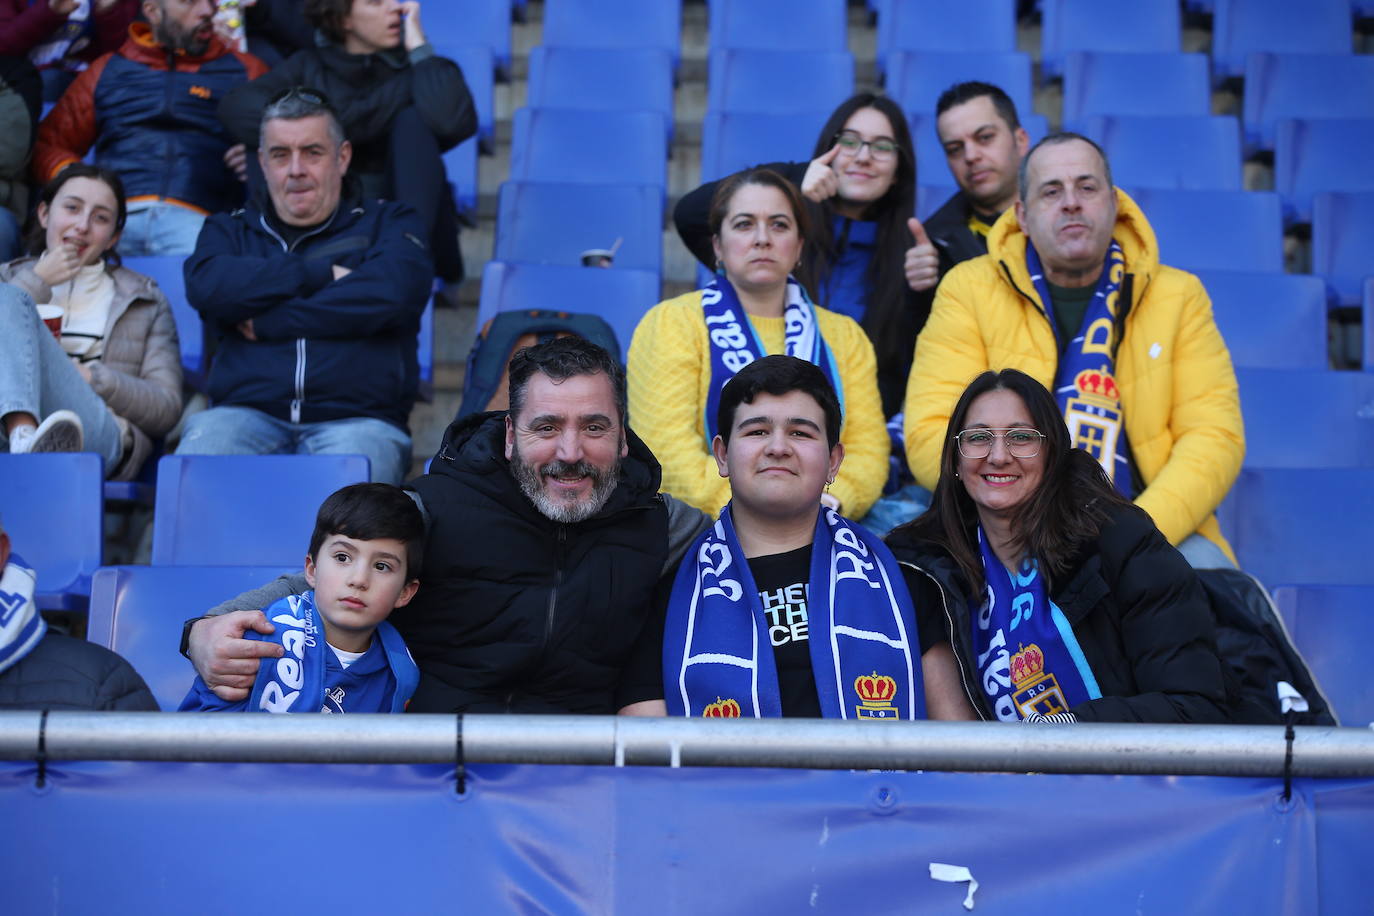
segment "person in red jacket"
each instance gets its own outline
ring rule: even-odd
[[[78,72],[101,55],[115,50],[124,42],[129,25],[138,14],[139,0],[0,0],[0,56],[28,57],[43,72],[45,101],[56,101]]]

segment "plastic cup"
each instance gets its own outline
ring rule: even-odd
[[[583,266],[599,268],[612,268],[615,251],[607,249],[590,249],[581,253],[581,262]]]
[[[36,306],[40,318],[60,343],[62,322],[65,311],[64,307],[48,304],[41,304]]]

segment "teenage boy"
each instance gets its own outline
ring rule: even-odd
[[[899,565],[878,537],[820,504],[820,497],[842,464],[841,409],[831,384],[814,365],[793,357],[774,354],[747,365],[722,390],[713,449],[720,475],[730,481],[732,497],[713,527],[699,537],[662,593],[661,655],[648,646],[638,653],[632,681],[640,699],[620,710],[625,714],[724,717],[816,717],[879,720],[974,717],[962,690],[945,632],[938,588],[916,569]]]
[[[244,638],[275,642],[283,647],[283,656],[262,664],[249,698],[235,702],[222,701],[198,676],[180,711],[353,712],[403,712],[418,682],[418,670],[400,636],[386,618],[413,598],[419,585],[414,573],[423,555],[424,523],[419,508],[402,490],[387,484],[355,484],[330,495],[319,510],[303,571],[310,590],[278,600],[263,612],[276,629],[268,636],[249,630]]]

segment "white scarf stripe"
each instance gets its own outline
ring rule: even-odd
[[[691,656],[686,660],[688,665],[703,663],[725,664],[747,669],[756,669],[756,662],[752,659],[717,653],[704,653]]]

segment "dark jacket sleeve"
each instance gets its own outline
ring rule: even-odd
[[[235,142],[244,144],[249,150],[257,149],[260,119],[264,108],[273,97],[283,90],[300,82],[300,55],[296,54],[279,66],[248,82],[240,84],[228,92],[221,101],[217,112],[219,119]]]
[[[452,60],[437,55],[430,44],[426,43],[410,52],[412,76],[411,100],[423,120],[435,136],[442,150],[447,151],[475,134],[478,126],[475,103],[460,67]]]
[[[112,653],[114,662],[99,686],[99,710],[106,711],[134,712],[139,711],[159,711],[159,706],[143,679],[127,661]]]
[[[47,0],[39,0],[26,7],[23,0],[5,0],[0,6],[0,55],[25,56],[66,22],[67,17],[53,11]]]
[[[719,184],[718,180],[705,183],[682,197],[675,208],[673,218],[679,237],[700,263],[713,270],[716,258],[713,250],[709,219],[711,201]],[[763,167],[778,171],[799,187],[810,164],[808,161],[791,163],[781,162],[769,164]]]

